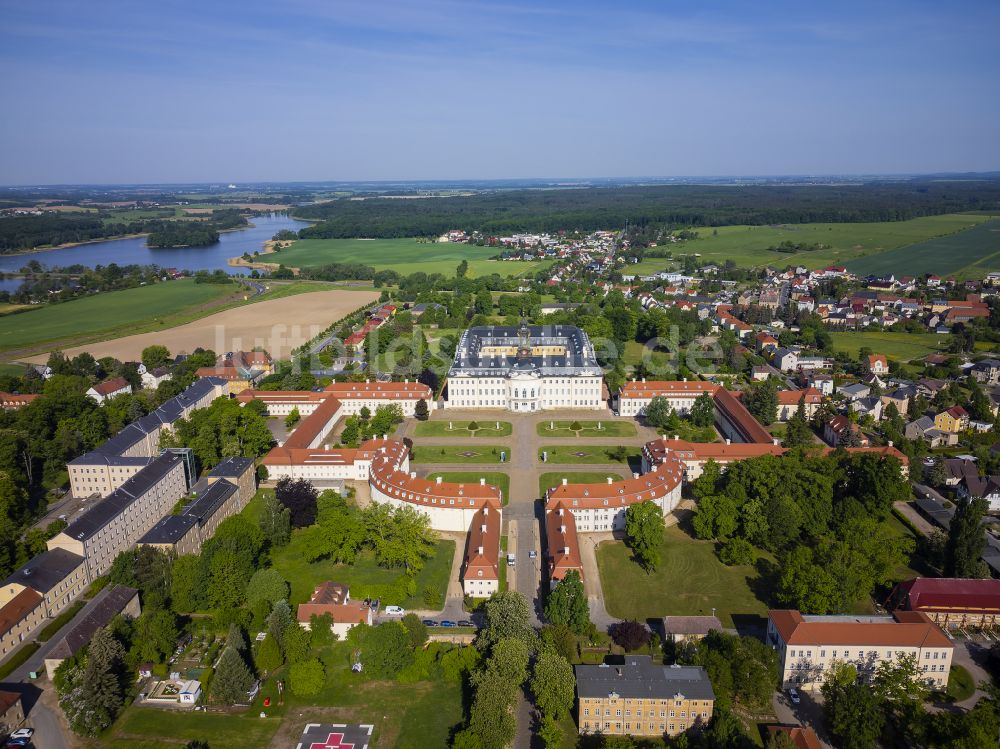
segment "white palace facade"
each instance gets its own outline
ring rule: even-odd
[[[575,409],[598,410],[605,406],[602,396],[602,373],[588,335],[578,327],[562,325],[534,326],[536,325],[472,327],[465,331],[456,348],[455,359],[449,372],[446,408],[501,409],[518,412],[533,412],[557,409]]]

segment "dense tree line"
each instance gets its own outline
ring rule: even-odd
[[[322,222],[299,231],[302,238],[334,238],[436,236],[456,227],[497,235],[521,231],[591,230],[629,225],[639,228],[652,223],[678,226],[763,225],[778,223],[895,221],[936,214],[1000,206],[1000,183],[902,182],[833,186],[710,186],[688,185],[599,188],[580,190],[521,190],[452,197],[440,200],[347,199],[296,207],[294,215]]]

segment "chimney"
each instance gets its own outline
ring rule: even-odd
[[[892,440],[888,441],[888,447],[890,447],[890,448],[894,446],[894,444]]]
[[[677,434],[674,435],[674,440],[680,441],[679,440],[679,435]]]
[[[415,471],[411,471],[410,473],[410,477],[411,479],[415,479],[417,474],[416,473]]]
[[[687,381],[687,377],[683,377],[683,382],[686,383]]]
[[[607,482],[609,485],[613,483],[613,477],[609,477],[611,476],[607,477]]]
[[[564,478],[562,480],[562,485],[564,486],[568,484],[568,479]]]
[[[485,534],[487,532],[487,528],[486,524],[482,524],[481,527],[481,533]],[[482,551],[479,552],[482,553]]]
[[[732,444],[731,443],[731,439],[730,438],[726,438],[725,440],[725,444],[728,445]]]
[[[388,435],[387,434],[383,434],[382,437],[383,440],[387,440],[388,439]]]
[[[480,484],[481,486],[485,486],[486,480],[484,477],[481,477],[480,480]]]
[[[773,444],[777,447],[780,443],[778,439],[776,438],[773,439]]]
[[[478,549],[478,553],[479,555],[483,555],[484,553],[484,548],[483,546],[479,546]]]
[[[565,534],[566,532],[566,525],[562,524],[564,525],[560,525],[560,533]]]
[[[440,485],[442,482],[442,478],[443,477],[439,476],[437,477],[436,478],[436,484]]]
[[[642,383],[646,383],[646,379],[644,376],[642,379]]]

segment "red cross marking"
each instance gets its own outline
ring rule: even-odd
[[[348,744],[342,743],[344,738],[345,733],[330,733],[325,742],[315,742],[310,745],[310,749],[353,749],[354,745],[353,743]]]

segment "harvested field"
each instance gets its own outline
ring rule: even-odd
[[[124,337],[63,350],[70,357],[87,350],[96,358],[112,356],[120,360],[138,360],[144,347],[155,344],[165,345],[173,354],[193,351],[198,346],[220,352],[263,346],[275,358],[287,358],[292,348],[299,346],[347,314],[378,299],[378,293],[368,291],[336,290],[313,292],[251,304],[214,314],[193,322],[160,331]],[[33,363],[44,363],[49,358],[47,353],[25,359]]]

